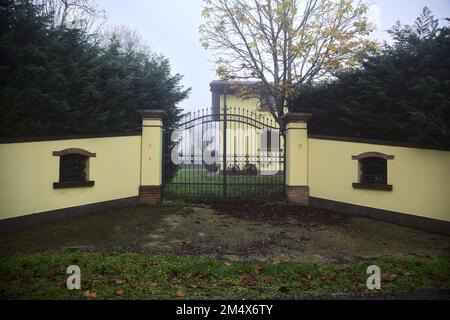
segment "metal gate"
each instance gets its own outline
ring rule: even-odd
[[[164,157],[163,184],[163,198],[167,200],[173,200],[177,199],[207,201],[247,199],[260,199],[275,200],[284,198],[285,175],[284,164],[284,142],[283,137],[279,132],[278,126],[269,112],[251,112],[242,108],[226,107],[219,113],[214,113],[204,110],[183,115],[177,130],[172,135],[172,148]]]

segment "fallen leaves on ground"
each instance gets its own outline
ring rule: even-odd
[[[61,287],[66,288],[67,286],[67,279],[63,278],[64,279],[59,280],[59,287]]]
[[[313,226],[332,225],[343,223],[349,220],[349,216],[342,213],[327,209],[310,206],[298,207],[295,206],[291,207],[282,205],[275,203],[253,203],[250,205],[246,205],[240,202],[230,202],[228,203],[215,203],[211,206],[218,213],[223,215],[236,217],[259,222],[268,222],[274,224],[280,224],[285,223],[303,225],[309,227],[311,223]]]
[[[201,269],[198,267],[196,267],[194,271],[188,276],[189,279],[200,278],[202,277]]]
[[[327,274],[321,277],[321,280],[326,281],[333,281],[335,280],[337,276],[336,273],[330,273],[328,274]]]
[[[260,265],[256,265],[253,270],[253,271],[255,274],[259,274],[262,270],[263,269]]]
[[[390,282],[394,281],[397,277],[397,275],[396,274],[382,273],[381,278],[382,281],[385,282]]]
[[[149,259],[146,259],[144,263],[145,266],[152,266],[159,265],[159,263],[157,261]]]
[[[127,281],[119,279],[118,279],[115,279],[111,280],[112,285],[113,284],[120,285],[125,283]]]
[[[123,289],[117,289],[115,292],[115,294],[119,296],[123,296],[125,292],[124,291]]]
[[[96,292],[91,292],[88,290],[87,290],[83,292],[83,296],[87,298],[97,298],[97,296]]]
[[[290,289],[284,286],[281,286],[279,289],[280,292],[283,293],[289,293],[290,291]]]
[[[175,296],[178,297],[184,297],[185,295],[185,293],[183,291],[179,290],[177,292],[176,290]]]
[[[251,279],[250,276],[244,274],[239,276],[239,280],[244,281],[242,282],[247,282]]]
[[[152,287],[157,286],[160,284],[156,282],[148,281],[150,282],[146,282],[145,285],[148,286]]]
[[[213,288],[218,288],[222,287],[227,284],[227,280],[225,279],[220,280],[217,284],[216,282],[213,286]]]
[[[176,277],[172,276],[171,276],[167,279],[170,281],[176,284],[181,284],[182,282],[182,280]]]
[[[159,285],[159,283],[158,282],[148,281],[139,281],[138,284],[140,286],[145,286],[154,287]]]

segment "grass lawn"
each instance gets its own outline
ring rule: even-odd
[[[59,253],[51,252],[20,256],[3,257],[0,262],[0,299],[243,299],[259,299],[272,298],[276,299],[301,298],[386,296],[411,292],[450,290],[450,257],[440,257],[431,259],[415,258],[386,258],[374,261],[357,262],[346,264],[326,264],[318,266],[312,264],[296,263],[266,264],[244,263],[233,263],[222,260],[198,257],[181,257],[131,253],[89,253],[73,250]],[[381,290],[371,291],[366,288],[366,269],[371,264],[377,264],[382,270]],[[65,283],[67,275],[66,268],[74,263],[81,268],[81,290],[68,290]]]
[[[171,181],[165,185],[164,192],[165,196],[171,199],[186,199],[199,198],[206,199],[211,197],[218,198],[223,197],[223,185],[224,177],[220,174],[213,175],[208,173],[206,169],[198,168],[180,168]],[[226,179],[227,182],[226,193],[228,197],[239,198],[248,198],[283,199],[284,183],[284,177],[281,175],[259,175],[255,176],[237,175],[233,175],[229,173]]]
[[[450,238],[443,236],[358,217],[350,217],[337,212],[313,207],[292,207],[274,203],[259,204],[227,203],[208,206],[175,203],[170,205],[146,206],[109,210],[71,219],[40,224],[0,233],[0,299],[260,299],[268,298],[281,299],[359,297],[387,297],[400,294],[406,296],[448,294],[450,287]],[[377,264],[382,271],[381,290],[374,292],[366,288],[367,266]],[[81,268],[81,290],[68,290],[65,285],[67,267],[74,264]]]

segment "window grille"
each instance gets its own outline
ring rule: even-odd
[[[369,157],[360,160],[360,172],[361,174],[360,179],[360,183],[375,184],[387,184],[387,160],[382,158],[374,157]]]
[[[59,182],[85,182],[87,177],[86,173],[87,165],[87,161],[88,157],[82,155],[76,154],[68,154],[60,157],[60,175]]]

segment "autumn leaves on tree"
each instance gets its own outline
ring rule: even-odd
[[[203,11],[204,22],[200,27],[202,45],[216,53],[217,74],[221,79],[232,81],[248,80],[255,81],[257,88],[266,94],[274,97],[276,107],[270,111],[283,128],[280,118],[283,114],[287,99],[293,94],[299,85],[323,78],[339,70],[356,67],[367,52],[376,49],[376,43],[367,37],[374,27],[368,20],[366,13],[369,6],[361,1],[342,0],[338,1],[326,0],[309,0],[305,1],[285,0],[205,0]],[[240,86],[241,94],[246,95],[245,88]]]

